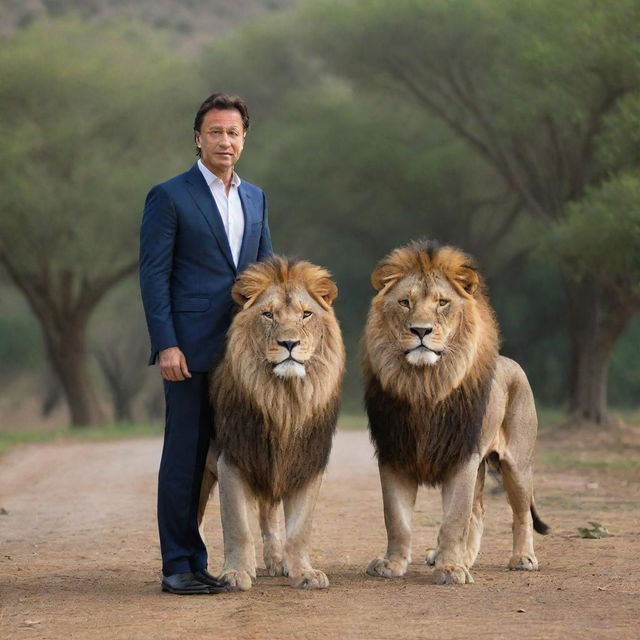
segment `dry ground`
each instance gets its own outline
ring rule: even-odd
[[[0,527],[0,639],[12,638],[225,638],[384,639],[491,638],[640,638],[640,432],[628,429],[607,437],[592,433],[542,434],[537,465],[537,504],[542,517],[554,528],[551,536],[535,536],[541,571],[531,574],[505,570],[510,551],[510,514],[503,495],[486,495],[487,519],[482,551],[474,571],[475,584],[458,587],[432,585],[431,570],[422,563],[423,550],[434,542],[440,517],[439,495],[433,490],[421,490],[414,519],[414,562],[405,578],[389,581],[367,577],[363,571],[372,556],[384,553],[385,537],[377,472],[366,431],[339,432],[315,517],[312,551],[316,566],[326,571],[332,583],[327,591],[303,592],[286,587],[286,579],[260,577],[250,593],[181,597],[160,593],[159,555],[155,525],[155,482],[161,444],[156,438],[102,443],[66,443],[31,445],[13,449],[0,460]],[[207,529],[212,571],[218,568],[222,550],[217,498],[208,515]],[[602,522],[615,535],[599,540],[580,539],[575,529],[590,520]]]

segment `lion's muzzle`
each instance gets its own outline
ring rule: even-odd
[[[405,350],[405,356],[407,361],[414,366],[419,366],[434,365],[439,361],[444,349],[434,349],[424,344],[421,339],[420,344],[419,344],[412,348]]]
[[[281,360],[273,364],[273,371],[277,376],[282,378],[305,377],[306,371],[304,363],[294,356],[294,351],[299,351],[300,341],[285,340],[283,341],[278,341],[278,345],[281,347],[281,351],[285,357]]]

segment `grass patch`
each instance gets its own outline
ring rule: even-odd
[[[118,424],[95,426],[83,428],[68,428],[61,430],[33,431],[0,431],[0,455],[13,446],[23,444],[57,441],[90,441],[111,440],[131,438],[161,436],[164,428],[159,424],[138,424],[118,423]]]
[[[568,417],[566,411],[562,409],[554,407],[540,407],[536,407],[539,429],[541,430],[554,429],[565,423]]]
[[[536,406],[539,428],[541,431],[552,430],[559,428],[563,428],[572,422],[571,415],[564,408],[544,406]],[[640,410],[636,408],[623,408],[609,407],[609,412],[608,417],[612,424],[635,425],[640,424]]]
[[[636,458],[626,456],[602,457],[602,453],[586,452],[575,453],[562,450],[551,449],[542,451],[539,459],[543,464],[561,469],[585,469],[627,471],[640,471],[640,458]]]
[[[368,422],[365,413],[344,413],[339,416],[337,425],[338,429],[347,431],[356,430],[366,430]]]

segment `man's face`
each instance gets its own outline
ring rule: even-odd
[[[219,177],[227,175],[233,168],[240,156],[244,145],[245,133],[240,112],[236,108],[230,109],[213,109],[207,112],[203,119],[200,132],[195,131],[195,140],[201,151],[201,158],[206,167]]]

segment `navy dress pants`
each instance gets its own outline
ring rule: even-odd
[[[197,516],[201,484],[212,428],[211,412],[208,399],[208,373],[191,372],[192,378],[179,382],[164,381],[166,408],[166,419],[163,448],[158,479],[158,521],[163,575],[168,576],[176,573],[193,572],[207,567],[207,551],[198,529]]]

